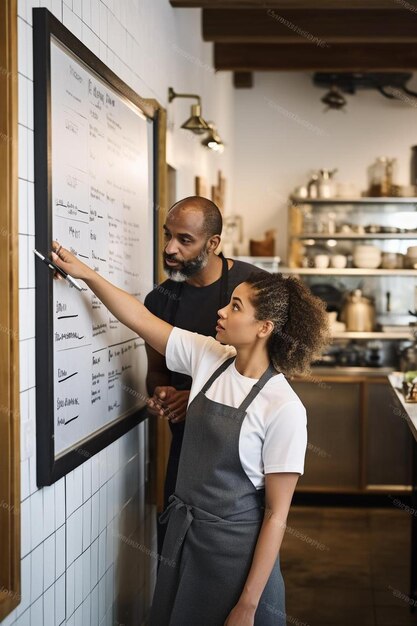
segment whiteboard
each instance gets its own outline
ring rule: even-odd
[[[152,121],[55,38],[51,36],[50,59],[50,154],[52,221],[52,237],[110,281],[142,301],[153,286],[154,237],[153,232],[153,150]],[[57,457],[75,448],[82,450],[83,442],[145,404],[146,356],[144,342],[112,316],[106,308],[82,282],[84,290],[80,293],[66,281],[53,281],[53,340],[54,450]]]

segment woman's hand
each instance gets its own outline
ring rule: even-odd
[[[140,336],[156,351],[164,355],[169,337],[173,327],[169,324],[155,316],[135,297],[107,280],[97,272],[89,267],[55,241],[52,244],[52,259],[57,265],[74,278],[79,278],[85,281],[90,289],[111,313],[115,317],[122,323]]]
[[[93,270],[66,249],[61,246],[57,241],[52,241],[52,248],[53,251],[51,257],[53,262],[75,279],[77,278],[85,280],[92,274]],[[55,277],[62,278],[56,271]],[[60,251],[57,256],[56,251]]]
[[[238,602],[232,610],[226,620],[224,626],[253,626],[256,608],[252,606]]]

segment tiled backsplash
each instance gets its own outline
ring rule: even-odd
[[[167,91],[170,84],[182,91],[197,91],[202,95],[207,113],[218,121],[223,135],[230,138],[232,126],[231,108],[233,89],[230,74],[216,75],[211,68],[211,46],[200,40],[200,13],[196,11],[179,12],[172,9],[167,0],[18,0],[18,53],[19,249],[21,446],[21,564],[22,600],[16,609],[2,622],[0,626],[58,626],[135,625],[146,624],[156,572],[156,546],[155,509],[148,504],[145,464],[148,424],[143,423],[50,487],[38,489],[36,485],[36,382],[35,359],[35,283],[33,250],[35,229],[34,198],[32,26],[32,7],[46,7],[109,67],[142,96],[157,99],[166,107]],[[221,163],[181,130],[177,121],[169,124],[168,145],[170,164],[178,170],[177,188],[181,195],[192,195],[195,175],[202,175],[214,181],[219,166],[228,177],[231,169],[228,155],[223,155]],[[188,106],[178,111],[179,117],[186,117]],[[197,34],[191,42],[188,36],[191,31]]]

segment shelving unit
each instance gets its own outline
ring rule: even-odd
[[[288,264],[290,268],[309,269],[310,273],[337,274],[331,269],[318,271],[318,269],[301,267],[304,255],[311,256],[313,250],[324,250],[330,254],[338,251],[344,254],[351,252],[355,243],[367,242],[382,245],[383,250],[392,251],[392,244],[398,241],[397,252],[404,252],[408,242],[417,242],[417,198],[369,198],[339,199],[308,199],[293,197],[290,200],[289,227],[289,245]],[[384,270],[377,270],[378,274],[373,274],[361,268],[348,268],[350,274],[377,275]],[[369,229],[375,230],[374,226],[384,229],[397,229],[401,232],[369,232]],[[390,271],[407,277],[409,270],[399,269]],[[343,232],[347,225],[352,232]]]
[[[291,197],[290,201],[288,243],[288,263],[281,266],[279,257],[240,257],[241,259],[272,272],[279,272],[285,275],[298,275],[306,280],[309,285],[327,280],[338,286],[343,283],[347,291],[354,289],[361,280],[365,286],[365,291],[376,296],[377,313],[389,318],[391,314],[386,311],[386,293],[391,291],[391,304],[395,313],[400,317],[403,330],[396,332],[379,332],[365,333],[347,332],[334,334],[334,339],[347,339],[369,341],[381,339],[395,341],[411,339],[411,334],[407,325],[411,318],[408,314],[408,309],[414,309],[414,289],[417,285],[417,269],[406,268],[390,269],[379,268],[375,269],[353,267],[341,268],[331,268],[301,267],[303,256],[307,255],[313,258],[315,253],[338,254],[351,254],[356,243],[369,242],[379,246],[382,250],[404,252],[406,247],[417,241],[417,197],[399,198],[373,198],[309,199]],[[403,232],[354,232],[357,228],[366,229],[372,224],[382,228],[401,228]],[[333,213],[333,229],[338,232],[322,232],[322,228],[327,226],[329,213]],[[353,232],[340,232],[346,223],[350,226]],[[398,321],[385,321],[380,324],[398,324]],[[306,232],[305,224],[314,232]]]

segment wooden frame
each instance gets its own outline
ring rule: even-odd
[[[157,152],[158,156],[157,169],[157,189],[156,196],[158,200],[155,223],[156,234],[155,239],[155,262],[157,269],[158,285],[166,278],[163,267],[162,251],[163,247],[163,231],[162,227],[165,222],[168,209],[168,169],[166,161],[166,139],[167,117],[166,110],[161,107],[156,100],[147,100],[152,105],[158,107],[160,119],[156,131],[157,135],[156,142],[158,146]],[[150,443],[150,503],[155,504],[158,512],[163,511],[164,495],[164,487],[166,467],[169,454],[171,435],[167,421],[152,418],[149,423]]]
[[[35,233],[36,245],[40,250],[49,251],[52,237],[51,144],[50,61],[51,37],[59,42],[118,93],[142,111],[145,116],[153,121],[154,171],[153,193],[155,200],[153,219],[153,233],[158,228],[161,203],[165,178],[165,131],[166,117],[164,111],[155,100],[141,98],[71,33],[47,9],[35,9],[33,13],[34,93],[35,149],[35,204],[36,216]],[[39,486],[51,484],[118,438],[147,417],[146,407],[134,410],[102,429],[89,435],[82,443],[82,450],[75,446],[56,457],[54,446],[53,371],[53,339],[50,332],[53,318],[53,297],[52,278],[38,262],[36,268],[36,349],[37,387],[37,481]],[[157,272],[156,255],[153,264],[153,282]]]
[[[0,4],[0,199],[0,262],[2,267],[0,313],[0,452],[2,462],[0,477],[0,622],[20,603],[20,442],[19,377],[18,278],[18,216],[17,191],[18,185],[17,146],[18,142],[17,97],[17,11],[16,0],[4,0]]]

